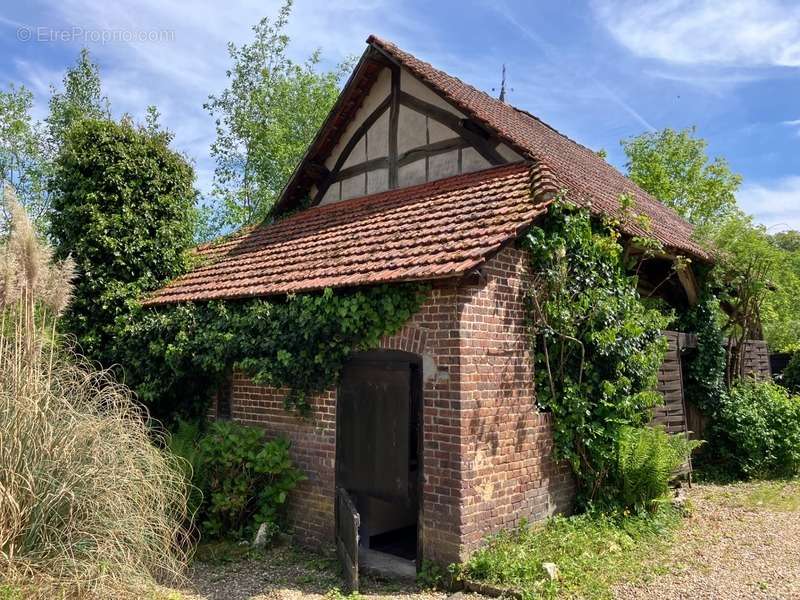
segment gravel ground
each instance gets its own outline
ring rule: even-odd
[[[800,480],[792,483],[716,485],[695,485],[689,492],[691,510],[669,551],[652,561],[650,573],[644,580],[620,585],[614,590],[617,600],[650,599],[781,599],[800,598]],[[205,550],[190,571],[187,584],[167,598],[171,600],[292,600],[303,598],[334,600],[343,597],[335,591],[342,585],[335,559],[302,552],[283,545],[264,554],[242,549]],[[444,592],[421,591],[412,586],[362,579],[361,599],[444,600],[450,596]],[[478,600],[480,596],[460,595]]]
[[[724,486],[708,485],[695,485],[689,493],[693,514],[686,521],[675,543],[664,557],[659,558],[647,582],[620,586],[615,592],[618,599],[766,599],[800,598],[800,482],[788,484],[740,484]]]
[[[279,547],[268,551],[265,555],[252,552],[244,557],[230,560],[196,561],[188,575],[188,583],[180,589],[180,600],[279,600],[316,599],[337,599],[343,596],[337,591],[342,585],[335,559],[295,550],[288,547]],[[444,600],[450,596],[446,593],[433,591],[419,591],[416,586],[384,582],[362,577],[360,599]],[[463,596],[480,600],[481,596]]]

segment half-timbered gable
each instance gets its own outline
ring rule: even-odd
[[[406,186],[414,185],[504,164],[523,160],[520,155],[491,135],[484,127],[468,118],[403,67],[388,64],[381,68],[362,104],[342,133],[324,164],[329,176],[312,190],[313,199],[323,204]]]

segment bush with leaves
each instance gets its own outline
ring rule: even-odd
[[[792,356],[782,374],[781,384],[791,393],[800,395],[800,351],[796,351]]]
[[[740,381],[733,386],[711,424],[709,431],[708,459],[719,464],[736,476],[745,478],[762,477],[791,476],[800,472],[800,396],[792,396],[782,387],[770,382]]]
[[[551,206],[544,222],[531,230],[523,242],[529,251],[535,278],[529,297],[532,330],[538,337],[536,352],[537,397],[541,406],[552,412],[556,445],[560,456],[569,460],[579,483],[579,501],[589,502],[601,496],[608,475],[615,465],[619,436],[625,427],[641,427],[651,419],[653,406],[663,400],[656,391],[657,376],[667,346],[661,331],[668,322],[668,318],[641,303],[633,277],[627,275],[623,265],[619,235],[613,227],[593,220],[588,211],[559,202]]]
[[[58,156],[53,180],[51,230],[59,258],[73,257],[78,270],[74,301],[65,317],[65,329],[76,336],[82,351],[90,358],[109,366],[119,361],[113,350],[119,333],[117,320],[129,313],[131,306],[142,293],[156,288],[167,280],[185,271],[187,267],[186,249],[192,245],[195,195],[192,168],[184,158],[169,148],[170,135],[137,127],[127,121],[81,120],[69,128]]]
[[[665,496],[669,489],[669,482],[679,468],[687,462],[692,451],[699,446],[700,442],[690,440],[684,435],[668,435],[662,427],[647,427],[641,428],[625,427],[620,432],[619,436],[614,478],[620,501],[623,506],[637,510],[651,509],[657,501]]]
[[[683,331],[697,334],[697,349],[686,357],[684,390],[686,400],[700,409],[702,413],[710,417],[720,408],[726,393],[725,379],[726,369],[726,357],[725,340],[719,320],[721,311],[717,297],[710,290],[704,289],[698,303],[687,311],[682,317],[680,325]]]
[[[288,495],[304,477],[294,466],[289,455],[289,441],[280,438],[267,441],[263,430],[228,421],[214,421],[202,434],[198,425],[183,422],[170,442],[171,449],[192,465],[192,484],[203,494],[200,498],[196,492],[193,501],[198,504],[195,519],[203,534],[211,537],[238,537],[252,535],[261,524],[267,524],[269,531],[274,532],[284,525]]]

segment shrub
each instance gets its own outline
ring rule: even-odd
[[[289,442],[281,438],[266,442],[263,430],[227,421],[214,421],[205,434],[199,434],[199,426],[183,423],[169,445],[193,466],[193,485],[202,492],[201,501],[195,500],[199,508],[197,519],[203,533],[211,537],[238,537],[252,534],[264,522],[272,533],[283,525],[288,494],[303,477],[293,465],[289,455]]]
[[[82,277],[76,282],[75,297],[64,317],[64,330],[75,336],[86,356],[107,366],[120,363],[124,355],[119,343],[134,344],[136,339],[120,340],[120,333],[133,304],[143,292],[154,290],[168,280],[185,272],[189,264],[186,249],[192,245],[195,198],[193,169],[184,157],[170,149],[171,134],[134,126],[128,119],[118,122],[86,119],[70,127],[55,162],[56,173],[52,181],[52,206],[51,231],[59,258],[72,256]],[[160,418],[168,415],[167,406],[160,405],[137,390],[138,394]],[[136,352],[146,352],[146,347],[138,346]]]
[[[744,478],[756,477],[789,476],[800,472],[800,397],[791,395],[783,388],[771,382],[740,381],[732,387],[711,425],[709,450],[711,460],[721,462],[731,473]]]
[[[682,435],[668,435],[663,428],[651,427],[638,428],[626,427],[620,432],[615,476],[619,499],[623,506],[640,510],[652,508],[657,500],[665,496],[669,488],[669,482],[675,472],[688,460],[692,450],[701,443],[693,441]]]
[[[792,356],[782,375],[782,385],[793,394],[800,394],[800,351],[796,351]]]
[[[0,496],[0,585],[0,589],[21,589],[24,597],[142,597],[154,589],[155,579],[178,575],[185,565],[182,528],[186,506],[186,488],[176,459],[153,444],[146,411],[135,403],[129,390],[62,347],[55,332],[55,322],[70,295],[71,264],[52,265],[50,249],[38,242],[23,211],[11,201],[11,233],[6,243],[0,243]]]

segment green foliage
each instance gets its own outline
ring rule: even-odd
[[[203,529],[210,536],[253,534],[260,524],[281,525],[285,511],[288,495],[303,477],[299,471],[295,469],[289,456],[289,442],[283,438],[266,442],[263,430],[247,427],[230,422],[218,421],[212,424],[207,435],[200,439],[202,487],[208,502],[202,523]]]
[[[195,517],[205,535],[216,538],[250,536],[265,522],[273,533],[284,523],[288,495],[304,477],[294,466],[289,456],[289,441],[282,439],[266,441],[264,431],[227,421],[214,421],[202,435],[197,425],[182,423],[171,440],[170,448],[193,466],[192,483],[203,495]]]
[[[593,222],[587,210],[574,210],[560,203],[551,207],[547,218],[540,227],[533,228],[523,242],[530,252],[533,270],[538,274],[529,299],[532,310],[532,328],[539,339],[536,355],[537,394],[540,405],[553,413],[555,442],[560,455],[569,460],[578,479],[581,501],[588,502],[597,498],[616,460],[617,442],[624,426],[640,427],[650,420],[652,407],[661,400],[655,389],[667,342],[660,333],[669,320],[656,310],[645,308],[640,301],[633,278],[627,275],[622,264],[622,252],[616,231],[606,225]]]
[[[731,388],[727,397],[710,426],[708,451],[711,462],[716,461],[737,476],[746,478],[761,477],[790,476],[800,472],[800,396],[792,396],[783,388],[770,382],[741,381]]]
[[[788,230],[786,231],[777,233],[771,236],[774,244],[778,247],[788,252],[795,253],[800,253],[800,231],[792,230]]]
[[[321,57],[317,50],[302,65],[292,61],[287,54],[289,38],[285,32],[291,12],[292,0],[286,0],[274,21],[264,17],[253,29],[254,41],[239,47],[229,43],[229,53],[233,64],[228,71],[229,87],[218,95],[211,95],[205,107],[216,120],[218,135],[210,150],[216,161],[214,193],[225,202],[219,225],[224,229],[257,222],[264,218],[291,175],[338,96],[340,82],[349,69],[350,61],[329,72],[319,72]]]
[[[9,185],[15,189],[17,198],[27,212],[37,228],[41,228],[48,208],[47,179],[49,175],[48,150],[41,124],[33,120],[31,113],[33,106],[33,94],[24,87],[15,88],[12,84],[7,91],[0,91],[0,188]],[[4,208],[0,205],[0,235],[5,234],[4,227],[9,220]]]
[[[205,413],[210,393],[216,389],[233,365],[240,367],[257,383],[292,389],[287,398],[287,408],[307,409],[306,396],[334,384],[343,365],[351,352],[376,347],[381,337],[397,332],[425,300],[424,288],[414,284],[378,286],[372,288],[291,295],[286,298],[185,304],[158,309],[143,309],[131,316],[117,346],[121,364],[125,366],[133,386],[159,417],[169,417],[171,413],[199,416]]]
[[[201,436],[201,430],[200,421],[190,421],[179,419],[174,430],[167,438],[168,450],[182,459],[180,463],[185,480],[192,483],[189,489],[187,500],[187,515],[191,518],[199,515],[203,500],[203,493],[197,482],[201,481],[203,476],[202,468],[203,458],[198,443]]]
[[[426,590],[435,590],[444,589],[446,580],[447,572],[440,564],[426,559],[423,559],[420,569],[417,574],[416,582],[419,588]]]
[[[614,477],[619,494],[619,499],[623,506],[639,511],[651,509],[657,501],[663,499],[669,491],[669,482],[675,472],[686,463],[693,449],[699,446],[700,442],[692,441],[683,435],[669,435],[662,428],[650,427],[639,428],[625,427],[620,432],[618,442],[618,456]]]
[[[760,338],[760,327],[771,350],[789,351],[800,347],[800,253],[787,250],[776,243],[763,226],[756,225],[749,216],[738,215],[728,219],[723,223],[708,230],[706,234],[717,250],[717,263],[714,273],[722,292],[721,299],[734,307],[733,318],[725,333],[737,337]]]
[[[792,356],[782,375],[782,379],[781,383],[790,393],[800,395],[800,351],[796,351]]]
[[[185,251],[192,241],[192,214],[195,198],[192,169],[185,159],[168,148],[170,137],[164,133],[153,134],[125,122],[83,120],[71,126],[57,159],[53,185],[51,231],[60,258],[71,255],[76,262],[79,274],[73,302],[65,320],[66,330],[75,334],[84,354],[109,366],[118,360],[111,347],[120,335],[116,320],[128,314],[136,298],[186,270],[187,264]]]
[[[63,92],[51,87],[52,94],[49,105],[49,115],[46,120],[50,142],[57,151],[65,143],[67,134],[72,126],[84,119],[101,120],[110,120],[109,100],[102,95],[99,68],[92,60],[88,48],[83,48],[74,66],[68,69],[63,79]]]
[[[672,208],[689,221],[699,225],[716,222],[737,211],[735,193],[741,182],[741,176],[731,172],[727,161],[719,157],[710,162],[706,154],[707,144],[705,140],[695,137],[694,128],[677,131],[668,128],[661,131],[648,133],[620,142],[628,158],[628,176],[641,187]]]
[[[616,513],[608,514],[593,512],[571,517],[555,517],[548,519],[544,526],[533,526],[523,523],[516,529],[503,532],[489,539],[487,544],[472,555],[461,571],[461,577],[520,591],[524,599],[567,597],[611,597],[613,586],[623,579],[635,577],[653,568],[650,559],[655,558],[664,547],[680,522],[680,517],[671,507],[665,506],[656,511],[631,515]],[[542,565],[548,562],[557,565],[559,577],[554,581],[549,578]]]
[[[721,312],[718,299],[707,289],[703,289],[697,305],[689,309],[682,317],[680,325],[683,330],[697,335],[697,349],[686,357],[684,372],[684,391],[686,400],[697,407],[706,415],[712,416],[719,408],[724,399],[726,392],[725,380],[726,360],[725,340],[720,324]]]

